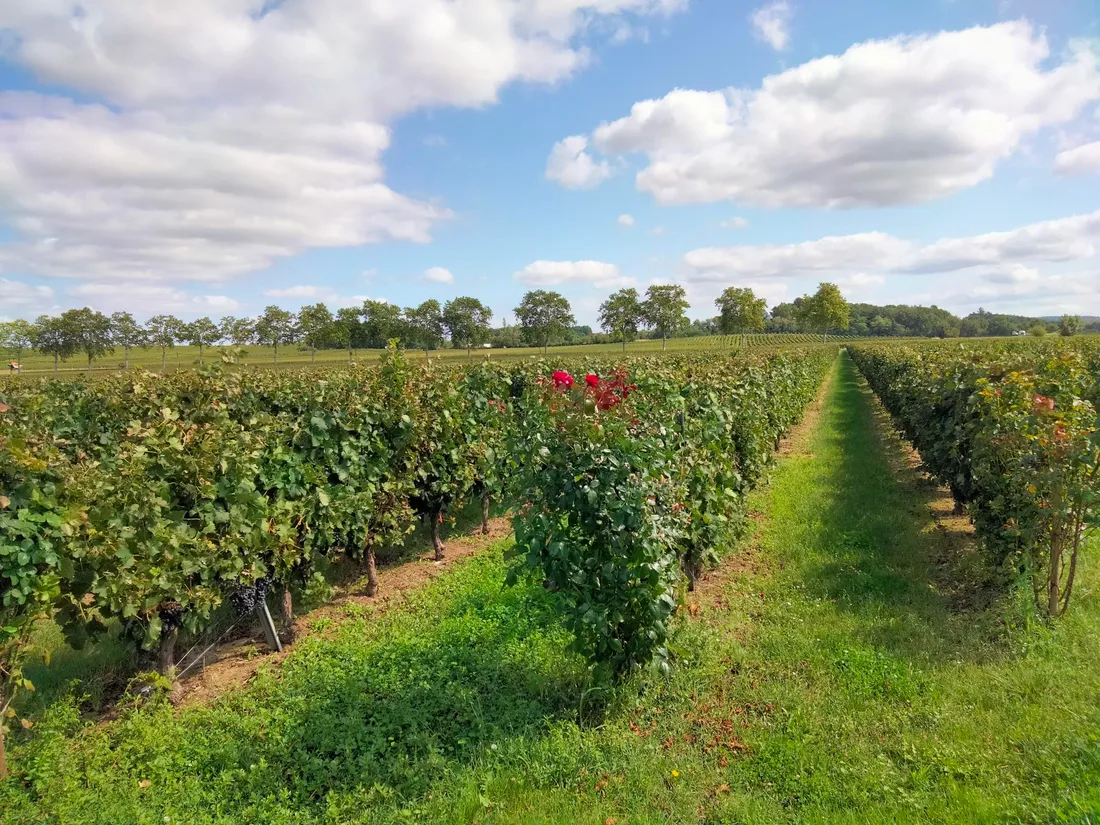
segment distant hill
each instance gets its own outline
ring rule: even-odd
[[[1100,321],[1100,316],[1081,315],[1081,318],[1084,323],[1090,323]],[[1051,322],[1059,322],[1062,316],[1058,316],[1042,316],[1040,320]]]

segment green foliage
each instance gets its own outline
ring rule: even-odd
[[[442,308],[438,300],[430,299],[413,308],[406,308],[404,313],[407,327],[407,342],[410,347],[419,347],[426,351],[438,349],[443,341],[445,327]]]
[[[1100,511],[1100,439],[1095,408],[1098,374],[1086,351],[988,345],[963,351],[954,347],[853,347],[853,358],[933,473],[950,487],[959,505],[966,505],[993,564],[1010,566],[1031,581],[1039,607],[1049,616],[1063,615],[1070,601],[1083,535]]]
[[[575,320],[568,300],[558,292],[543,290],[531,290],[524,295],[519,306],[514,311],[524,338],[530,344],[542,347],[545,352],[549,344],[562,337]]]
[[[149,318],[145,326],[147,336],[150,344],[161,349],[161,368],[164,372],[167,350],[174,347],[178,341],[183,340],[185,326],[183,322],[171,315],[160,314]]]
[[[34,332],[33,325],[23,319],[18,319],[8,322],[0,322],[0,348],[13,354],[17,362],[21,360],[23,352],[33,346],[34,338]]]
[[[798,310],[801,321],[809,329],[817,331],[826,338],[830,330],[847,330],[850,323],[850,310],[847,302],[836,285],[831,283],[821,283],[815,295],[804,297]]]
[[[303,306],[298,313],[298,325],[302,343],[311,351],[311,359],[315,360],[316,350],[329,345],[335,341],[337,333],[334,327],[334,319],[332,314],[324,303]]]
[[[263,315],[256,319],[254,326],[254,333],[256,340],[260,343],[273,347],[273,361],[278,363],[278,346],[294,343],[298,336],[297,319],[295,315],[274,305],[265,308]]]
[[[1059,334],[1065,337],[1070,337],[1083,333],[1085,326],[1082,318],[1078,315],[1074,315],[1064,314],[1059,321]]]
[[[62,323],[61,318],[42,315],[35,322],[32,332],[32,343],[38,351],[52,357],[56,373],[59,360],[66,360],[76,352],[76,342],[70,334],[66,324]]]
[[[622,341],[624,350],[627,342],[633,340],[644,320],[643,306],[637,290],[633,288],[624,288],[612,294],[600,307],[600,325],[606,332],[614,334]]]
[[[59,321],[65,333],[69,338],[74,352],[84,352],[89,370],[93,360],[113,350],[110,318],[99,312],[86,308],[65,311],[60,317]]]
[[[750,288],[727,287],[714,302],[720,312],[719,319],[719,330],[724,334],[752,332],[758,332],[764,329],[766,310],[766,302],[763,298],[758,299]]]
[[[683,287],[678,285],[655,285],[648,288],[643,309],[643,314],[646,322],[665,343],[666,339],[688,324],[686,311],[690,306],[686,299],[686,293]]]
[[[470,297],[458,297],[446,303],[438,319],[450,337],[453,347],[469,349],[487,339],[493,311],[477,299]],[[431,311],[438,308],[427,307],[428,317],[431,318]],[[434,325],[434,318],[430,323]]]

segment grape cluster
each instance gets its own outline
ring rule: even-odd
[[[255,581],[256,597],[257,604],[265,602],[272,583],[271,579],[267,577],[261,577]]]
[[[261,604],[265,601],[271,586],[271,578],[263,577],[256,580],[253,585],[239,585],[230,595],[230,601],[238,617],[250,614]]]
[[[511,388],[511,397],[517,399],[522,397],[526,383],[526,377],[521,373],[517,373],[512,377]]]
[[[183,609],[182,605],[178,602],[165,602],[160,605],[158,609],[158,613],[161,620],[163,629],[166,631],[178,628],[182,625]]]
[[[256,603],[256,594],[254,586],[240,586],[233,591],[230,595],[230,601],[238,617],[248,615],[254,611]]]

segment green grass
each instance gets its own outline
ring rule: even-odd
[[[349,358],[347,351],[337,349],[319,350],[314,361],[309,351],[292,346],[280,347],[276,365],[272,347],[252,345],[246,347],[245,363],[250,366],[285,369],[314,365],[327,367],[347,365]],[[542,350],[532,347],[504,349],[475,349],[468,355],[466,350],[443,349],[431,351],[431,359],[463,361],[470,358],[512,359],[538,357]],[[740,345],[740,335],[717,335],[668,339],[667,350],[671,352],[737,349]],[[817,342],[822,338],[816,334],[747,334],[746,344],[753,347],[766,346],[796,345]],[[553,346],[548,352],[555,357],[612,355],[624,352],[620,343]],[[173,372],[198,366],[200,353],[197,347],[179,346],[167,350],[165,361],[166,371]],[[53,358],[28,351],[22,358],[23,374],[37,376],[53,374]],[[162,360],[159,348],[138,349],[131,350],[130,365],[160,372]],[[124,352],[120,349],[93,362],[93,372],[109,372],[121,369],[124,364]],[[634,355],[658,353],[662,351],[662,341],[646,339],[628,343],[625,352]],[[78,355],[58,365],[61,374],[78,374],[86,371],[86,359]],[[377,361],[382,350],[355,350],[354,357],[359,364]],[[207,347],[204,356],[206,364],[221,357],[218,348]],[[412,351],[409,356],[414,359],[425,357],[423,351]]]
[[[1027,615],[1008,595],[979,610],[957,599],[957,568],[943,554],[956,540],[937,531],[926,505],[934,490],[894,471],[899,454],[847,359],[840,361],[819,419],[751,504],[764,516],[760,533],[747,542],[754,565],[726,577],[722,590],[707,594],[699,619],[680,621],[673,636],[675,667],[671,678],[645,675],[617,688],[592,683],[555,618],[550,596],[538,586],[503,587],[505,564],[499,552],[474,558],[414,596],[411,604],[370,623],[354,619],[300,643],[282,668],[211,707],[177,711],[162,703],[126,711],[114,722],[94,725],[81,721],[74,700],[54,702],[31,732],[18,734],[14,757],[22,776],[0,791],[4,823],[604,823],[717,823],[1100,822],[1100,568],[1090,556],[1072,614],[1053,629],[1016,620]]]

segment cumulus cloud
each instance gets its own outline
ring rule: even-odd
[[[594,188],[614,174],[607,160],[596,161],[586,150],[588,139],[584,136],[572,136],[558,142],[553,148],[548,159],[545,175],[548,180],[552,180],[569,189],[587,189]]]
[[[684,261],[691,272],[691,279],[697,281],[719,280],[734,276],[752,276],[760,278],[786,277],[847,270],[881,268],[885,262],[899,259],[911,248],[908,243],[884,233],[872,232],[845,236],[831,236],[812,241],[790,244],[745,245],[728,247],[713,247],[694,250],[685,254]]]
[[[553,261],[539,260],[528,265],[514,275],[515,279],[529,286],[538,287],[545,287],[569,285],[583,285],[601,288],[617,288],[636,285],[636,280],[622,275],[617,265],[595,261]]]
[[[755,10],[750,16],[754,34],[757,38],[775,50],[780,51],[787,49],[789,41],[789,26],[792,15],[792,10],[787,0],[779,0]]]
[[[387,240],[427,242],[434,224],[451,216],[443,206],[402,196],[386,186],[380,158],[390,141],[389,124],[408,111],[435,106],[491,105],[509,82],[558,82],[584,66],[600,21],[680,12],[685,0],[551,0],[547,2],[482,2],[478,0],[367,0],[353,4],[332,0],[261,3],[238,0],[194,0],[185,4],[90,0],[75,4],[36,0],[6,0],[0,6],[0,59],[20,65],[48,84],[79,93],[79,104],[53,96],[8,93],[0,96],[0,187],[5,193],[3,208],[18,238],[0,252],[0,262],[51,275],[108,280],[218,280],[264,268],[273,261],[314,247],[353,246]]]
[[[883,273],[926,275],[976,269],[977,277],[991,284],[1019,284],[1038,280],[1040,272],[1027,264],[1059,264],[1093,258],[1100,252],[1100,211],[1026,225],[1012,230],[958,238],[947,238],[923,245],[880,232],[825,237],[817,240],[788,244],[744,245],[696,249],[683,256],[689,283],[721,282],[735,277],[782,278],[841,272],[839,279],[857,287],[883,284]]]
[[[760,89],[674,90],[661,99],[636,102],[628,116],[600,125],[583,145],[612,158],[640,152],[648,162],[636,176],[636,186],[666,205],[728,200],[765,207],[870,207],[927,202],[975,185],[991,177],[998,162],[1015,152],[1023,140],[1047,128],[1072,121],[1089,102],[1100,99],[1100,56],[1085,44],[1075,44],[1066,55],[1052,61],[1046,37],[1024,20],[971,29],[859,43],[840,55],[820,58],[764,79]],[[600,163],[590,149],[588,164]]]
[[[1100,238],[1100,210],[1092,213],[1036,223],[1008,231],[988,233],[971,237],[940,240],[918,250],[895,267],[900,271],[914,273],[948,272],[979,266],[995,266],[1009,263],[1032,262],[1063,262],[1083,259],[1095,256]]]
[[[426,281],[449,284],[453,283],[455,279],[454,275],[447,269],[442,267],[432,267],[426,270],[423,276]]]
[[[618,217],[617,222],[620,227],[627,228],[633,227],[635,224],[635,220],[631,214],[622,214]]]
[[[242,305],[232,297],[217,295],[206,295],[192,296],[173,286],[148,282],[125,283],[92,281],[73,285],[66,291],[67,303],[78,306],[89,306],[102,312],[129,311],[139,316],[160,313],[172,313],[188,316],[211,314],[217,315],[238,311]]]
[[[0,320],[8,320],[16,315],[26,315],[44,312],[54,305],[54,291],[51,287],[43,285],[33,285],[0,277]]]
[[[1077,174],[1100,173],[1100,140],[1062,151],[1055,157],[1055,171],[1066,174]]]

